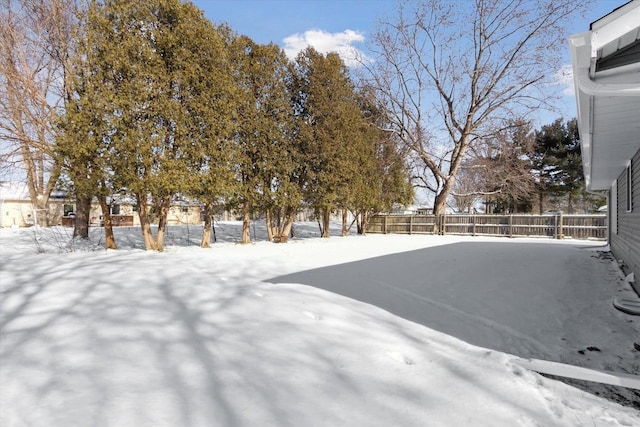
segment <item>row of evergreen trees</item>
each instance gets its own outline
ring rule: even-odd
[[[291,62],[276,44],[260,45],[224,26],[213,26],[194,5],[176,0],[154,0],[146,1],[110,0],[90,3],[86,21],[76,36],[72,72],[65,77],[69,95],[59,125],[56,153],[77,197],[76,234],[86,235],[90,201],[97,196],[104,212],[107,247],[115,247],[108,208],[109,195],[124,190],[136,197],[146,249],[161,250],[170,203],[177,195],[195,198],[204,204],[206,220],[202,246],[209,246],[212,209],[222,201],[230,208],[241,210],[244,220],[242,242],[249,242],[251,214],[265,214],[269,236],[287,235],[296,212],[303,206],[314,209],[322,220],[323,236],[327,237],[330,212],[352,210],[365,226],[369,214],[390,208],[393,203],[410,203],[413,195],[405,160],[383,129],[385,120],[369,91],[356,88],[338,54],[321,54],[309,47]],[[158,219],[158,234],[151,232],[151,213]]]

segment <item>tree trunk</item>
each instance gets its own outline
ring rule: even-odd
[[[573,200],[573,194],[570,190],[569,192],[568,195],[568,214],[572,214],[574,213]]]
[[[101,195],[97,197],[102,211],[104,222],[105,241],[105,245],[106,249],[117,249],[115,241],[111,216],[110,212],[110,208],[106,201],[106,196]]]
[[[367,231],[371,216],[372,215],[368,212],[367,212],[362,213],[361,225],[360,223],[361,233],[359,234],[366,235]]]
[[[446,214],[446,202],[449,192],[449,187],[446,183],[445,185],[439,194],[436,195],[434,202],[434,214],[437,220],[434,222],[433,233],[436,234],[440,234],[442,231],[440,226],[441,222],[441,218]]]
[[[91,198],[90,196],[82,195],[76,195],[76,207],[74,228],[73,237],[79,237],[84,239],[88,239],[89,235],[89,226],[90,214]]]
[[[347,218],[348,212],[347,208],[342,208],[342,237],[348,236],[349,232],[347,225]]]
[[[36,199],[37,203],[34,205],[36,210],[36,224],[43,227],[47,227],[50,226],[50,215],[48,203],[48,197],[43,197]]]
[[[166,231],[167,221],[171,200],[170,196],[166,196],[161,199],[159,220],[158,225],[158,229],[156,241],[156,251],[162,252],[164,248],[163,242]]]
[[[324,238],[329,238],[330,236],[329,228],[330,218],[330,214],[331,212],[329,208],[326,208],[322,210],[322,232],[321,237]]]
[[[448,192],[445,193],[444,189],[435,197],[434,204],[434,215],[438,216],[443,215],[446,213],[446,201],[448,194]]]
[[[365,235],[366,233],[370,218],[371,214],[369,212],[365,211],[359,211],[361,212],[356,212],[356,218],[353,220],[356,222],[357,230],[357,234],[361,235]]]
[[[267,209],[265,213],[265,217],[267,236],[268,241],[273,241],[275,236],[274,229],[273,213],[271,209]]]
[[[203,233],[200,248],[210,248],[211,237],[212,219],[212,202],[207,202],[204,206],[204,218]]]
[[[246,244],[251,242],[250,231],[250,220],[251,222],[250,216],[251,208],[249,200],[244,200],[242,209],[243,215],[243,221],[242,236],[241,243]]]
[[[140,221],[141,231],[146,250],[157,250],[157,246],[151,230],[147,204],[146,195],[142,196],[140,194],[136,194],[138,205],[138,210]]]
[[[544,194],[541,190],[539,193],[539,214],[542,215],[543,215],[544,209]]]
[[[357,233],[358,235],[362,235],[364,234],[363,229],[363,216],[362,212],[356,212],[356,221]]]
[[[280,224],[279,229],[279,234],[282,236],[287,236],[294,237],[293,227],[293,223],[295,215],[295,210],[290,209],[285,215]]]

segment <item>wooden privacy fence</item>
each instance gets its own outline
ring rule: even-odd
[[[607,240],[607,215],[515,215],[444,215],[440,216],[430,215],[377,215],[372,218],[367,229],[367,233],[398,234],[441,234],[480,235],[518,237],[543,237],[560,239],[565,238]]]

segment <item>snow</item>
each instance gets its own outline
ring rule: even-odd
[[[101,229],[92,229],[91,243],[69,243],[69,229],[0,229],[0,305],[0,425],[7,426],[444,426],[635,426],[640,425],[638,395],[629,390],[581,384],[582,390],[524,369],[516,363],[519,357],[534,357],[616,372],[640,374],[640,354],[632,345],[640,339],[640,321],[613,309],[611,299],[631,293],[630,286],[601,242],[428,236],[374,235],[319,239],[315,224],[297,224],[297,237],[284,245],[261,241],[248,245],[238,245],[239,223],[220,223],[216,230],[220,242],[206,250],[198,248],[199,228],[170,227],[165,253],[144,252],[137,227],[116,229],[117,251],[99,250]],[[266,237],[260,225],[252,233],[258,240]],[[584,390],[606,394],[607,400]]]

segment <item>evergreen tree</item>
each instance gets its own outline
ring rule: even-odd
[[[250,242],[250,225],[251,213],[257,210],[265,213],[266,217],[268,237],[270,241],[276,235],[288,235],[295,214],[300,204],[301,194],[297,181],[298,151],[292,136],[293,113],[289,83],[291,71],[289,61],[283,51],[276,44],[260,45],[255,43],[247,37],[243,36],[235,40],[233,49],[237,70],[237,85],[241,94],[238,106],[238,125],[236,137],[237,153],[236,163],[238,180],[240,184],[237,198],[242,211],[243,221],[242,243]]]
[[[217,68],[222,46],[214,27],[194,5],[176,0],[154,0],[146,2],[131,2],[123,0],[107,0],[95,5],[86,30],[91,41],[86,56],[94,71],[87,74],[86,93],[93,93],[90,98],[81,93],[77,94],[80,99],[84,97],[88,105],[99,101],[97,115],[103,125],[93,131],[98,132],[93,146],[87,145],[87,151],[100,158],[101,153],[108,153],[108,172],[111,179],[136,196],[145,248],[153,250],[162,250],[167,217],[172,197],[178,194],[188,194],[194,187],[194,169],[202,170],[201,153],[211,151],[210,146],[203,146],[203,141],[211,135],[201,131],[213,125],[212,112],[220,103],[220,95],[211,85],[207,72]],[[151,215],[158,215],[157,236],[151,232]],[[91,120],[86,120],[87,126],[92,127]],[[95,143],[102,146],[96,151]]]
[[[358,168],[351,181],[352,197],[348,204],[354,214],[357,227],[358,234],[365,234],[371,216],[379,212],[391,210],[395,204],[405,205],[412,204],[414,193],[410,180],[409,168],[394,134],[386,131],[386,117],[384,109],[375,98],[373,91],[365,87],[358,92],[358,100],[362,117],[356,153],[354,160]],[[343,235],[345,231],[344,216],[343,218]]]
[[[583,172],[581,152],[577,122],[575,118],[566,122],[561,119],[557,119],[551,124],[543,126],[536,134],[535,168],[538,175],[538,191],[541,214],[544,209],[544,199],[549,198],[565,197],[568,213],[573,213],[575,200],[586,195]]]
[[[321,237],[329,237],[329,219],[332,211],[347,206],[350,195],[350,181],[359,169],[355,157],[355,148],[361,121],[361,113],[356,100],[354,87],[348,76],[348,70],[337,53],[330,53],[325,56],[309,47],[296,58],[296,69],[294,80],[298,124],[296,137],[300,138],[304,165],[302,172],[305,188],[305,196],[307,201],[314,209],[321,219]]]
[[[232,58],[230,54],[230,44],[234,36],[230,28],[223,26],[216,28],[203,20],[198,31],[203,43],[198,55],[192,57],[192,64],[195,70],[191,75],[189,82],[183,86],[183,96],[188,96],[188,102],[183,102],[186,113],[187,139],[190,143],[187,158],[189,168],[192,172],[188,184],[187,194],[202,202],[204,223],[201,247],[206,248],[210,246],[213,226],[212,219],[215,209],[220,207],[235,192],[234,167],[236,154],[233,136],[238,124],[238,116],[236,106],[238,102],[238,91],[232,73]]]
[[[83,29],[76,32],[76,49],[69,61],[69,68],[66,78],[66,86],[70,94],[65,100],[64,113],[60,118],[58,124],[60,131],[56,139],[55,151],[58,162],[71,181],[71,186],[76,198],[76,212],[74,236],[88,238],[89,214],[91,202],[94,196],[98,199],[103,212],[106,249],[117,249],[113,232],[109,206],[106,199],[112,192],[111,187],[117,184],[110,165],[109,127],[104,114],[106,108],[102,91],[104,80],[104,74],[94,54],[102,36],[90,25],[86,25]],[[87,10],[88,21],[92,22],[96,19],[97,7],[93,2]]]

